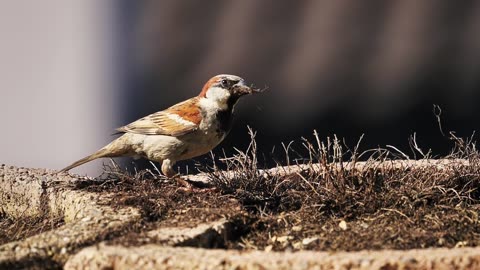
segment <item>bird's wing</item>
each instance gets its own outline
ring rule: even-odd
[[[195,97],[175,105],[163,111],[157,112],[149,115],[120,128],[116,129],[118,131],[122,133],[134,133],[148,135],[158,135],[179,136],[187,134],[197,130],[200,124],[202,117],[198,104],[198,98]]]

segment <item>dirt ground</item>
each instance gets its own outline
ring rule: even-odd
[[[480,242],[479,214],[480,210],[480,159],[478,153],[465,148],[446,158],[464,158],[469,160],[469,165],[451,163],[448,167],[436,167],[420,168],[410,167],[385,169],[391,160],[388,154],[375,154],[375,161],[360,170],[329,166],[331,155],[319,156],[317,164],[325,164],[323,170],[305,169],[293,174],[266,174],[258,170],[254,148],[229,160],[227,166],[229,174],[213,169],[209,173],[211,187],[186,189],[149,171],[132,174],[122,171],[111,170],[100,180],[85,182],[75,188],[95,192],[107,192],[116,194],[111,203],[118,206],[125,205],[138,207],[142,210],[143,222],[116,239],[110,240],[112,244],[138,245],[152,242],[144,233],[146,228],[171,227],[193,227],[198,224],[225,218],[235,223],[234,235],[217,247],[245,250],[267,250],[282,251],[289,250],[348,251],[388,249],[398,249],[402,250],[418,248],[479,246]]]
[[[105,239],[107,243],[131,246],[156,243],[144,233],[152,228],[171,227],[193,227],[199,224],[225,218],[233,224],[233,234],[222,243],[218,243],[215,247],[242,250],[266,250],[283,251],[287,250],[346,251],[389,249],[404,250],[418,248],[480,246],[479,214],[480,210],[480,154],[469,144],[461,144],[446,159],[462,158],[469,161],[469,165],[451,163],[446,167],[407,167],[386,169],[392,160],[399,159],[390,152],[378,151],[367,159],[366,165],[360,170],[344,167],[342,162],[343,154],[338,155],[338,145],[333,143],[311,151],[310,164],[320,164],[321,169],[303,169],[297,173],[269,174],[259,170],[254,145],[245,152],[226,160],[227,172],[211,169],[208,175],[211,184],[207,187],[185,188],[148,170],[132,173],[110,168],[99,179],[79,181],[71,188],[88,192],[117,194],[108,203],[116,207],[133,206],[141,209],[142,221],[117,234],[115,238]],[[52,221],[40,220],[10,220],[3,216],[0,220],[0,243],[20,239],[62,224],[61,220]],[[357,155],[353,152],[349,165],[355,163]],[[328,164],[337,164],[334,168]]]
[[[30,236],[36,235],[36,234],[51,230],[60,226],[64,224],[63,220],[59,218],[60,219],[40,218],[31,218],[13,219],[6,216],[0,216],[0,245],[13,241],[24,239]]]
[[[148,239],[142,232],[145,228],[178,226],[183,227],[193,227],[198,224],[223,218],[235,221],[238,228],[236,236],[229,240],[224,247],[233,249],[310,250],[326,251],[337,250],[348,251],[370,249],[406,249],[436,247],[476,246],[480,244],[479,212],[480,208],[480,163],[466,168],[460,167],[448,174],[438,171],[395,170],[383,176],[380,172],[367,171],[358,175],[338,175],[328,179],[305,172],[300,175],[288,175],[273,179],[267,179],[256,175],[257,179],[236,178],[231,181],[228,188],[220,185],[213,189],[202,189],[184,190],[175,183],[154,179],[145,174],[141,177],[127,178],[121,181],[93,183],[81,188],[94,192],[113,192],[117,194],[111,204],[135,206],[142,208],[143,222],[111,243],[134,245],[144,244]]]

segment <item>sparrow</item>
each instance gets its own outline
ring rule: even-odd
[[[190,159],[207,153],[217,146],[227,135],[232,127],[235,106],[241,97],[255,93],[261,92],[261,90],[246,85],[244,79],[234,75],[222,74],[213,77],[204,85],[199,95],[174,105],[164,110],[146,116],[116,130],[121,136],[91,155],[79,160],[64,168],[59,172],[64,172],[98,158],[127,156],[137,158],[141,157],[161,163],[161,173],[170,178],[176,176],[173,166],[178,161]]]

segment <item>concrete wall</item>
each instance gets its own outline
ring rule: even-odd
[[[115,76],[112,64],[114,26],[113,1],[81,0],[71,1],[53,0],[41,1],[4,1],[0,2],[0,153],[0,163],[14,164],[18,166],[60,168],[98,148],[108,141],[114,124],[112,107],[116,102],[112,99],[115,95]],[[76,172],[96,172],[98,164],[83,167]]]

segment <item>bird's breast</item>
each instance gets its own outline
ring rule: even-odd
[[[200,131],[211,136],[216,136],[219,140],[223,140],[224,137],[228,134],[232,127],[233,121],[233,113],[230,108],[220,109],[217,107],[214,109],[207,109],[202,111],[202,119],[201,123],[199,127]]]
[[[216,129],[216,133],[223,138],[229,133],[232,128],[233,124],[233,112],[230,110],[221,110],[223,111],[218,111],[216,115],[217,124]]]

